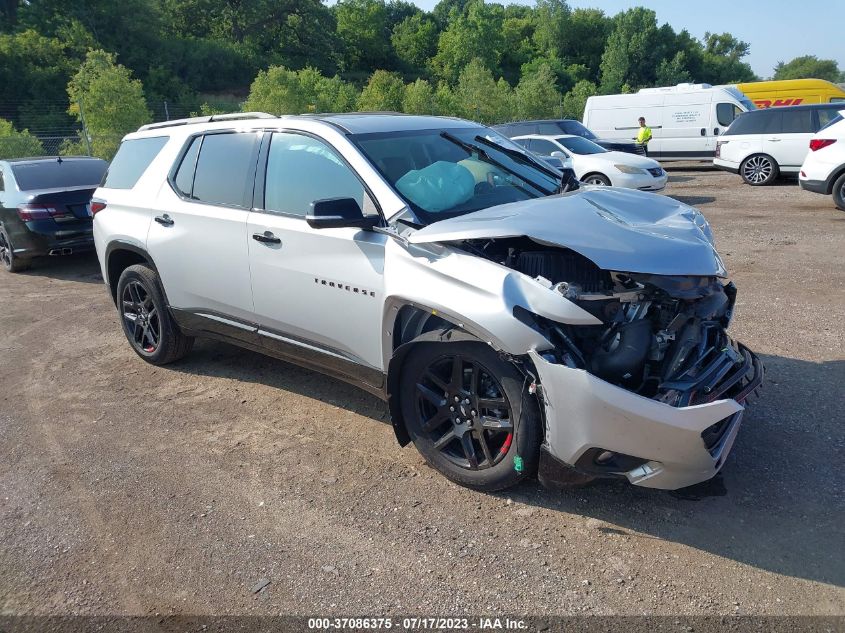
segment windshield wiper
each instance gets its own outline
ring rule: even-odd
[[[442,131],[440,136],[465,150],[470,154],[475,153],[481,158],[487,162],[496,166],[513,176],[521,180],[528,180],[523,176],[503,163],[490,156],[488,152],[483,148],[463,140],[447,131]],[[530,180],[532,186],[545,193],[545,195],[551,195],[557,193]],[[526,193],[528,193],[525,189],[513,183],[510,184]]]
[[[541,171],[549,175],[555,180],[559,180],[559,174],[540,160],[526,151],[522,151],[502,145],[481,135],[477,135],[474,140],[497,150],[507,155],[524,164],[537,167]]]

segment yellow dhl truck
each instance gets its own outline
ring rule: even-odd
[[[759,108],[839,102],[845,102],[845,92],[837,85],[825,80],[817,79],[797,79],[795,80],[780,80],[753,82],[736,84],[736,88],[742,92]]]

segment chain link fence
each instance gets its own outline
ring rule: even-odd
[[[11,126],[5,125],[0,121],[0,159],[43,156],[94,155],[104,156],[116,149],[123,135],[89,135],[81,124],[49,124],[50,119],[67,119],[67,103],[27,105],[25,112],[15,104],[0,103],[0,119],[10,122]],[[152,116],[151,123],[184,118],[197,114],[198,107],[191,105],[183,105],[160,101],[148,104]],[[27,125],[27,119],[35,124]]]

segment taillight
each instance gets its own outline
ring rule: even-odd
[[[718,141],[716,142],[715,155],[716,157],[720,157],[720,154],[721,146],[728,143],[730,141]]]
[[[92,216],[96,215],[99,212],[105,209],[107,205],[105,202],[98,200],[92,200],[89,206],[90,211]]]
[[[811,151],[816,151],[828,146],[836,142],[836,139],[812,139],[809,143],[809,147]]]
[[[54,219],[59,220],[71,218],[74,216],[64,211],[61,211],[53,207],[46,207],[38,205],[22,205],[17,212],[22,221],[29,221],[49,219]]]

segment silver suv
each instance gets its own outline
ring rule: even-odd
[[[93,202],[95,242],[103,273],[131,348],[148,363],[167,364],[188,354],[195,336],[211,337],[277,356],[360,386],[386,400],[400,445],[413,441],[428,463],[453,481],[478,490],[500,490],[536,474],[545,483],[573,483],[596,477],[622,477],[639,486],[674,489],[709,479],[720,469],[737,435],[746,397],[762,383],[762,366],[753,353],[726,335],[737,294],[714,247],[709,226],[699,211],[669,198],[616,188],[586,187],[573,191],[557,171],[488,127],[457,119],[379,114],[284,117],[253,114],[193,119],[146,126],[125,138]]]

